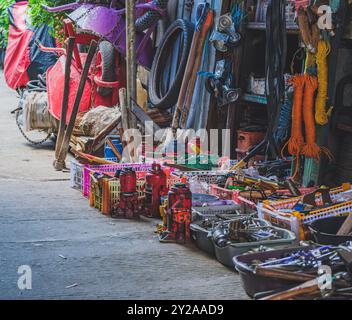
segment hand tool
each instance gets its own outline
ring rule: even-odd
[[[204,4],[202,8],[197,10],[201,10],[201,14],[198,21],[204,21],[202,26],[200,29],[200,35],[199,44],[196,50],[196,56],[194,62],[192,74],[188,84],[187,92],[185,102],[181,114],[179,125],[180,128],[185,128],[190,109],[191,106],[199,70],[203,57],[203,53],[205,45],[207,35],[209,31],[213,24],[214,14],[214,10],[210,9],[208,4]]]
[[[89,162],[89,163],[98,164],[104,164],[115,165],[118,163],[111,161],[107,160],[103,158],[96,157],[82,152],[77,150],[72,149],[72,151],[76,156],[85,160]]]
[[[199,57],[199,46],[201,46],[203,40],[203,49],[204,47],[204,39],[206,34],[202,33],[202,28],[207,16],[212,20],[213,16],[213,12],[209,8],[209,4],[201,4],[197,9],[201,11],[198,17],[196,25],[196,29],[193,35],[191,49],[187,63],[181,87],[178,100],[176,106],[172,123],[172,127],[174,135],[176,136],[176,132],[179,127],[179,123],[182,112],[187,95],[189,87],[189,85],[193,75],[198,72],[199,65],[198,66],[197,68],[195,63],[197,58],[197,53]],[[200,61],[198,57],[198,65]],[[203,51],[202,48],[200,55]],[[194,87],[193,85],[192,94]],[[210,20],[207,21],[210,22]]]
[[[255,274],[265,277],[269,277],[270,278],[287,280],[291,281],[304,282],[315,279],[316,277],[317,276],[309,274],[303,273],[301,273],[278,269],[279,268],[270,268],[272,269],[257,267],[255,270]]]
[[[286,291],[275,294],[272,295],[261,299],[262,300],[285,300],[292,299],[301,295],[308,294],[316,293],[320,292],[319,285],[319,280],[320,279],[316,278],[315,279],[307,281],[300,285]]]

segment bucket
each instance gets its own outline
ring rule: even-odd
[[[110,136],[111,140],[111,141],[121,155],[122,155],[123,151],[123,147],[119,137],[117,136]],[[106,142],[104,149],[104,155],[105,159],[112,159],[116,158],[116,156],[109,145]]]
[[[313,235],[316,242],[320,244],[333,245],[338,245],[348,241],[352,241],[352,236],[340,236],[336,235],[342,225],[347,217],[345,216],[339,216],[337,217],[331,217],[323,219],[317,220],[309,224],[309,228]]]

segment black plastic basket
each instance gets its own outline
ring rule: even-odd
[[[352,236],[338,236],[337,233],[347,217],[345,216],[340,216],[336,217],[331,217],[315,221],[310,224],[309,228],[314,237],[315,241],[320,244],[334,245],[338,245],[344,243],[348,241],[352,241]]]

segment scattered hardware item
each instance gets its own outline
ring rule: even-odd
[[[275,282],[271,277],[266,277],[256,274],[256,265],[253,263],[262,263],[263,261],[267,261],[284,257],[300,250],[307,252],[315,247],[294,247],[290,249],[281,249],[270,251],[246,254],[247,255],[239,255],[233,258],[233,262],[236,270],[238,271],[242,281],[244,289],[248,296],[253,298],[257,294],[263,292],[269,292],[281,289],[285,289],[293,286],[298,283],[296,281],[280,279],[277,278]]]
[[[214,202],[210,206],[194,207],[192,209],[192,222],[190,226],[191,230],[191,235],[192,239],[198,248],[203,251],[215,257],[215,250],[214,243],[212,237],[214,230],[217,225],[223,221],[228,220],[234,219],[234,217],[240,216],[240,211],[238,206],[233,203],[230,201],[220,205],[217,201],[215,206]]]
[[[216,30],[214,30],[209,40],[219,52],[225,53],[233,49],[239,45],[241,39],[241,35],[236,31],[233,19],[231,13],[227,13],[227,14],[220,16],[217,23]]]
[[[192,221],[195,221],[208,219],[212,219],[218,216],[229,215],[236,215],[248,213],[254,213],[249,209],[247,213],[242,211],[242,207],[231,200],[219,200],[217,197],[216,200],[201,203],[193,202],[192,213]]]
[[[345,235],[339,235],[338,233],[344,223],[344,222],[348,220],[348,216],[343,216],[339,217],[331,217],[324,219],[318,220],[313,222],[308,226],[315,240],[315,242],[324,245],[330,244],[331,245],[338,245],[348,241],[352,241],[352,233],[350,228],[349,232]]]
[[[170,190],[168,194],[167,221],[167,230],[161,233],[159,237],[160,242],[175,242],[183,244],[190,241],[190,226],[192,211],[192,195],[187,184],[183,183],[176,183]]]
[[[146,177],[145,194],[146,192],[145,207],[146,215],[150,217],[160,218],[160,213],[161,197],[168,194],[167,181],[167,176],[161,168],[160,164],[154,162],[150,171],[147,173]]]
[[[267,248],[292,245],[296,240],[296,236],[291,232],[287,230],[271,226],[269,222],[251,217],[242,217],[220,223],[214,230],[212,237],[214,244],[216,257],[219,262],[229,267],[233,267],[233,257],[247,252],[254,249],[262,250],[263,247]]]
[[[193,221],[190,225],[191,233],[191,237],[194,242],[199,249],[215,257],[215,250],[214,243],[212,237],[214,230],[218,224],[225,220],[230,220],[238,215],[238,211],[229,210],[228,212],[224,210],[223,206],[213,207],[208,209],[208,214],[206,215],[200,213],[198,207],[197,211],[193,207],[193,214],[194,214],[196,211],[197,215],[196,219],[193,215]],[[226,213],[220,213],[224,211]],[[213,213],[213,215],[209,214]]]
[[[205,73],[207,79],[206,84],[206,88],[208,92],[212,94],[217,100],[218,107],[222,107],[229,104],[237,101],[242,91],[238,88],[233,88],[232,70],[232,63],[231,63],[225,59],[222,60],[220,60],[216,63],[215,72],[212,74]]]
[[[339,201],[339,198],[345,199],[343,195],[350,194],[350,192],[348,192],[351,188],[350,184],[344,184],[341,187],[329,190],[329,198],[331,198],[332,204],[329,199],[323,199],[322,193],[316,191],[311,195],[315,195],[314,201],[311,200],[312,196],[308,194],[308,195],[281,200],[267,200],[257,204],[258,214],[259,218],[270,221],[275,225],[288,229],[294,232],[298,238],[302,240],[309,239],[311,235],[308,226],[311,222],[329,217],[346,216],[352,211],[352,200],[343,201]],[[304,196],[306,200],[303,202]]]
[[[330,267],[333,273],[337,275],[335,284],[341,287],[349,286],[350,276],[346,270],[346,264],[340,252],[352,252],[351,242],[336,247],[330,246],[320,246],[316,245],[312,246],[288,248],[237,256],[233,259],[236,270],[239,272],[246,293],[251,297],[262,292],[267,296],[272,293],[285,291],[307,281],[315,279],[318,275],[318,268],[323,265]]]

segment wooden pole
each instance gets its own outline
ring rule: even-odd
[[[127,74],[127,107],[129,111],[132,110],[132,100],[136,101],[136,89],[137,85],[136,78],[137,74],[136,55],[136,49],[135,45],[136,43],[135,14],[135,10],[136,0],[127,0],[126,3],[126,52]],[[136,119],[130,111],[128,115],[128,120],[129,128],[136,128]]]
[[[54,166],[57,171],[60,171],[66,168],[65,164],[65,160],[69,149],[69,144],[78,112],[81,101],[86,83],[89,74],[89,70],[97,49],[97,42],[92,39],[89,49],[85,63],[81,76],[78,88],[76,94],[74,103],[70,117],[62,142],[62,144],[55,161],[54,162]]]
[[[67,110],[68,106],[69,90],[69,86],[71,66],[74,47],[75,37],[69,37],[66,50],[67,54],[65,64],[65,69],[64,88],[62,102],[61,111],[61,115],[58,134],[56,144],[55,155],[56,159],[58,158],[65,132],[66,126]]]

